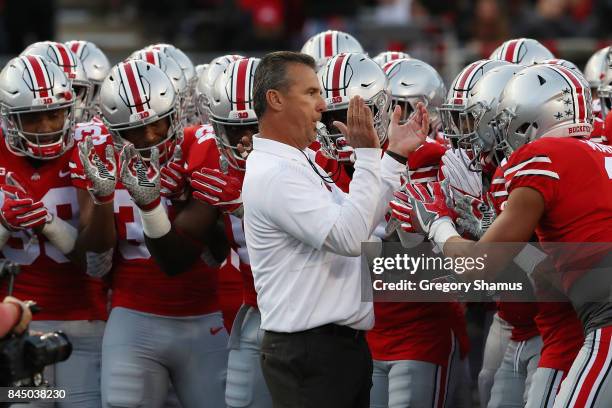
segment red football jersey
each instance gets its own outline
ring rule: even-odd
[[[114,208],[118,239],[113,266],[111,271],[112,307],[123,307],[148,313],[166,316],[189,316],[210,313],[220,309],[217,294],[217,270],[207,266],[203,261],[199,260],[187,271],[177,276],[170,277],[161,270],[152,258],[144,242],[144,235],[138,210],[125,187],[118,183],[115,194]],[[101,124],[90,122],[87,128],[80,131],[84,135],[95,135],[94,142],[98,155],[104,160],[104,148],[113,141]],[[80,160],[76,153],[72,155],[73,183],[78,188],[85,189],[86,185]],[[197,157],[198,144],[193,142],[193,134],[186,132],[182,146],[184,157]],[[170,200],[162,199],[163,204],[167,209],[172,220],[173,214]]]
[[[101,280],[89,277],[84,271],[71,262],[41,234],[27,230],[12,233],[5,246],[1,249],[3,257],[21,265],[21,273],[15,278],[14,296],[24,300],[35,300],[42,310],[33,316],[35,320],[106,320],[107,314],[106,305],[107,293]],[[0,145],[0,183],[5,183],[6,173],[10,171],[16,174],[20,182],[33,199],[42,201],[49,212],[66,221],[77,229],[79,221],[79,209],[76,190],[71,184],[69,162],[71,152],[67,152],[61,157],[51,160],[35,160],[10,152],[3,136]],[[2,283],[4,295],[7,288],[5,279]]]
[[[322,169],[326,171],[329,176],[342,191],[347,192],[349,191],[349,185],[351,181],[352,174],[348,173],[346,165],[341,164],[337,161],[326,156],[320,149],[316,151],[315,161]]]
[[[539,139],[520,148],[511,156],[505,174],[509,193],[519,187],[529,187],[541,193],[545,203],[545,212],[536,230],[542,248],[550,255],[561,273],[565,291],[589,267],[600,261],[606,251],[601,248],[584,248],[579,251],[557,250],[546,243],[604,243],[609,242],[612,229],[612,147],[580,139],[551,137]]]
[[[257,308],[257,295],[255,289],[247,251],[242,219],[229,214],[225,218],[225,227],[227,236],[233,249],[239,255],[239,269],[242,275],[242,289],[238,289],[237,287],[226,282],[225,288],[223,296],[230,297],[239,305],[243,303]],[[188,166],[186,170],[188,174],[203,167],[220,170],[220,154],[217,148],[213,126],[206,124],[204,125],[191,127],[185,129],[185,134],[194,134],[190,139],[198,142],[199,147],[191,157],[187,157]],[[244,178],[244,172],[235,169],[230,166],[226,169],[228,174],[242,181]],[[227,298],[223,301],[227,302]]]
[[[608,144],[608,139],[605,130],[605,125],[604,120],[598,117],[594,117],[593,124],[593,129],[589,138],[589,140],[597,143],[601,143]]]
[[[566,302],[538,302],[538,312],[535,318],[537,326],[543,341],[543,345],[539,362],[537,367],[543,367],[561,370],[567,373],[584,342],[584,337],[582,324],[578,318],[572,304],[568,301]]]
[[[535,303],[523,302],[514,302],[509,299],[502,298],[497,304],[498,313],[500,317],[512,326],[511,339],[515,341],[525,341],[539,334],[534,318],[537,312],[537,306]],[[508,194],[505,187],[505,180],[502,175],[506,165],[502,165],[496,169],[491,182],[488,193],[498,215],[504,208],[507,200]]]

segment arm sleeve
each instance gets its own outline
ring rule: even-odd
[[[385,154],[380,162],[380,171],[381,185],[379,194],[375,195],[369,191],[368,173],[361,175],[357,171],[367,171],[361,168],[360,158],[369,160],[363,157],[362,149],[356,149],[357,160],[355,164],[355,172],[350,187],[350,193],[346,196],[338,222],[333,225],[324,243],[324,247],[333,252],[349,256],[358,256],[361,252],[361,243],[372,239],[371,235],[376,227],[384,220],[384,216],[388,209],[388,203],[393,199],[393,192],[400,188],[400,174],[407,168]],[[354,203],[346,204],[350,200],[358,201],[360,199],[369,199],[376,206],[373,216],[373,221],[367,230],[348,228],[353,226],[353,217],[360,216],[354,212]],[[361,191],[358,198],[352,197],[356,190]]]
[[[289,162],[282,165],[268,183],[267,194],[262,210],[275,225],[297,239],[317,249],[324,247],[329,251],[346,256],[359,256],[362,241],[367,241],[374,226],[377,209],[381,195],[380,158],[380,149],[356,149],[357,158],[353,180],[350,187],[350,193],[339,200],[334,200],[332,192],[328,190],[321,179],[311,169],[301,165]]]
[[[512,155],[504,172],[504,176],[508,193],[511,194],[512,190],[521,187],[529,187],[539,192],[544,199],[547,211],[555,201],[560,179],[559,164],[551,154],[544,149],[540,148],[541,143],[539,144],[532,142],[534,146],[526,145]]]

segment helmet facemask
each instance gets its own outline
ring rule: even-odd
[[[496,139],[496,148],[507,160],[513,152],[525,144],[537,138],[538,126],[536,122],[530,123],[526,122],[517,127],[513,132],[511,130],[518,115],[507,108],[501,111],[494,119],[491,123]]]
[[[93,86],[89,83],[77,81],[73,81],[73,88],[76,102],[75,117],[77,123],[87,122],[93,117],[92,110],[94,99],[94,91]]]
[[[242,143],[243,136],[251,137],[259,131],[258,125],[258,121],[241,123],[226,121],[212,117],[212,124],[215,131],[215,136],[218,149],[228,165],[236,170],[242,171],[246,171],[246,154],[239,152],[237,145]]]
[[[326,155],[335,160],[341,160],[348,156],[341,153],[347,149],[347,143],[344,135],[332,123],[336,121],[346,124],[347,118],[348,104],[343,104],[335,110],[332,106],[322,113],[321,123],[324,125],[324,129],[320,126],[317,131],[317,137],[322,149]],[[388,137],[387,133],[390,120],[391,104],[391,99],[388,93],[384,89],[369,100],[364,103],[371,109],[373,116],[373,124],[378,136],[381,147],[386,143]]]
[[[57,158],[61,156],[74,145],[72,135],[75,122],[75,99],[72,99],[68,102],[57,104],[51,109],[12,108],[2,105],[2,115],[5,125],[7,143],[11,151],[39,160],[49,160]],[[64,110],[64,117],[63,125],[60,130],[49,132],[40,133],[25,131],[23,125],[23,115],[33,114],[39,112],[55,111],[56,110]]]
[[[453,148],[460,148],[460,143],[466,131],[474,126],[469,124],[465,105],[456,105],[446,104],[439,108],[439,112],[442,126],[442,132],[444,136],[450,143]]]
[[[112,125],[105,123],[114,140],[116,148],[121,149],[126,145],[132,143],[125,136],[125,131],[130,130],[137,129],[156,122],[166,119],[169,121],[168,131],[163,139],[157,143],[153,145],[145,147],[137,147],[136,150],[144,161],[148,161],[151,156],[152,149],[157,148],[159,152],[159,162],[162,166],[171,159],[174,152],[175,147],[182,142],[182,124],[179,118],[179,112],[176,104],[175,107],[164,114],[155,116],[151,119],[144,120],[140,123],[124,125]]]

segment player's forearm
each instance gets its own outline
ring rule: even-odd
[[[117,239],[116,229],[114,219],[113,202],[105,204],[97,205],[93,205],[89,215],[86,219],[81,221],[81,225],[75,247],[76,254],[84,260],[84,255],[87,251],[101,253],[105,252],[115,247]]]
[[[211,266],[216,266],[222,263],[225,259],[229,250],[229,244],[225,236],[223,228],[216,225],[212,225],[207,235],[209,239],[204,242],[196,241],[185,234],[174,228],[162,237],[156,238],[148,237],[145,233],[145,242],[149,251],[156,262],[165,273],[170,276],[174,276],[187,271],[201,258]]]
[[[187,208],[171,223],[163,206],[159,206],[150,211],[140,211],[146,245],[155,261],[166,274],[173,276],[184,272],[191,268],[203,254],[214,254],[205,258],[210,259],[224,260],[228,247],[223,228],[218,228],[214,211],[207,213],[196,203]]]

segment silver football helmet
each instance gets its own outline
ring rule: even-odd
[[[171,58],[167,56],[159,50],[150,48],[150,49],[135,51],[128,59],[133,59],[142,60],[154,65],[161,69],[169,78],[173,85],[175,92],[179,99],[179,116],[184,124],[185,122],[182,113],[186,111],[187,108],[186,103],[187,103],[188,89],[187,82],[183,71],[177,63]]]
[[[468,93],[465,109],[459,113],[460,121],[463,125],[459,130],[458,147],[466,150],[469,161],[466,165],[472,171],[481,171],[484,164],[493,162],[498,166],[501,161],[494,148],[496,144],[494,129],[491,123],[496,116],[498,103],[503,90],[511,78],[524,67],[517,64],[506,64],[494,68],[485,73]]]
[[[74,91],[76,102],[76,108],[75,115],[77,122],[82,122],[88,120],[92,107],[93,89],[91,81],[88,78],[82,62],[65,44],[51,41],[45,41],[32,44],[25,49],[20,55],[35,55],[42,56],[60,67],[71,81]]]
[[[232,62],[245,58],[244,56],[235,54],[227,54],[214,59],[209,63],[207,68],[198,78],[195,90],[195,98],[197,111],[199,114],[202,123],[207,123],[209,119],[208,106],[208,99],[212,94],[214,86],[216,80]]]
[[[388,88],[388,79],[381,67],[364,54],[355,53],[337,55],[328,60],[318,74],[322,95],[325,100],[327,109],[323,112],[321,121],[325,128],[318,131],[318,137],[322,150],[332,158],[338,158],[338,149],[344,142],[343,134],[333,125],[333,121],[347,122],[347,111],[350,98],[357,95],[363,98],[365,102],[372,110],[374,118],[374,125],[382,147],[386,143],[390,114],[391,99]]]
[[[411,59],[410,55],[404,52],[394,51],[383,51],[373,58],[374,61],[378,63],[382,68],[389,62],[394,61],[400,59]]]
[[[197,123],[197,113],[194,98],[194,94],[197,78],[194,65],[188,56],[183,51],[172,45],[160,43],[152,45],[146,48],[157,49],[176,61],[183,71],[187,83],[188,91],[186,94],[185,108],[182,114],[184,117],[186,123],[191,124]]]
[[[604,79],[606,71],[609,65],[611,65],[611,55],[612,47],[605,47],[595,52],[589,59],[586,64],[584,70],[584,75],[592,89],[596,89],[602,85],[602,80]]]
[[[402,109],[402,116],[399,123],[405,123],[414,110],[418,102],[424,103],[428,111],[432,130],[438,130],[440,123],[438,108],[442,106],[446,93],[446,89],[443,80],[436,70],[428,64],[418,59],[402,59],[389,62],[382,67],[389,79],[389,90],[391,95],[392,111],[395,106],[399,104]]]
[[[461,131],[465,126],[461,121],[461,117],[460,113],[464,112],[467,105],[467,100],[469,93],[481,78],[489,71],[500,66],[510,64],[506,61],[488,60],[479,60],[468,65],[455,77],[448,91],[445,102],[439,110],[442,123],[442,131],[445,137],[450,141],[453,146],[457,146],[458,139],[461,137]]]
[[[93,42],[78,40],[74,40],[65,43],[82,62],[87,76],[92,85],[92,108],[90,112],[90,118],[97,114],[100,86],[110,71],[111,67],[109,60],[103,52]]]
[[[157,147],[160,155],[160,162],[165,162],[171,157],[175,147],[182,138],[182,126],[178,116],[179,106],[179,99],[174,89],[174,85],[168,76],[158,67],[141,60],[128,60],[113,67],[109,75],[102,84],[100,95],[100,105],[103,122],[111,134],[116,145],[121,147],[129,142],[124,135],[125,131],[144,126],[167,118],[169,127],[164,139],[155,145],[143,147],[137,146],[137,150],[143,158],[149,159],[152,148]]]
[[[554,58],[554,59],[545,60],[538,63],[542,64],[555,65],[560,65],[565,67],[584,77],[584,75],[580,69],[572,62],[568,60],[562,59],[558,59]]]
[[[560,65],[534,65],[525,68],[515,74],[509,81],[502,92],[493,124],[496,138],[496,147],[502,151],[506,157],[523,145],[541,137],[590,137],[593,120],[591,94],[587,79]]]
[[[35,55],[28,55],[11,59],[0,73],[0,106],[3,125],[7,145],[12,152],[37,159],[47,160],[59,157],[65,153],[73,144],[72,134],[75,123],[75,100],[71,82],[60,67],[43,57]],[[65,117],[63,127],[57,131],[41,133],[25,131],[23,124],[28,114],[45,111],[56,111]]]
[[[246,135],[251,136],[258,132],[258,124],[253,105],[253,82],[256,68],[261,60],[257,58],[243,58],[230,63],[222,74],[218,76],[208,102],[210,119],[215,130],[215,135],[220,153],[224,156],[230,166],[239,170],[245,170],[246,160],[237,149],[237,145],[241,142],[241,138]]]
[[[325,64],[328,59],[338,54],[345,53],[360,53],[365,54],[364,50],[360,43],[351,35],[341,31],[330,30],[316,34],[308,39],[300,51],[313,57],[319,69]]]
[[[528,38],[520,38],[506,41],[493,52],[489,58],[493,60],[501,60],[522,65],[531,65],[536,63],[540,63],[545,60],[556,58],[546,47],[536,40]]]

